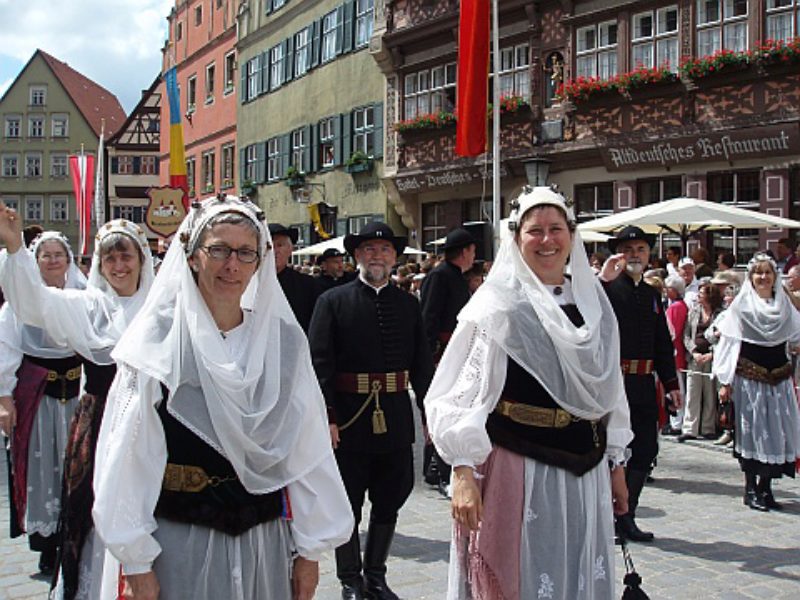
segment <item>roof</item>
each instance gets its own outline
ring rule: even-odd
[[[158,74],[148,89],[143,91],[142,95],[138,103],[127,117],[114,133],[107,136],[105,136],[110,145],[117,141],[116,138],[122,134],[130,125],[131,123],[139,114],[144,108],[150,97],[158,87],[161,81],[161,74]]]
[[[101,86],[86,77],[65,63],[38,48],[37,52],[45,61],[95,133],[99,138],[101,131],[101,122],[105,119],[106,137],[113,135],[124,123],[126,119],[125,112],[116,96]]]

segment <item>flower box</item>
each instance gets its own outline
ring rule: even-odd
[[[351,174],[366,172],[371,172],[373,169],[373,162],[370,158],[366,160],[345,165],[345,171]]]

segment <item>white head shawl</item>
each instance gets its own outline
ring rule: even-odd
[[[758,253],[750,260],[746,277],[741,289],[719,321],[718,327],[721,334],[737,340],[763,346],[773,346],[788,341],[798,333],[794,330],[796,323],[794,319],[796,310],[781,283],[781,279],[775,261],[766,254]],[[752,276],[756,267],[763,262],[769,263],[775,275],[773,285],[773,300],[769,301],[760,297],[752,283]]]
[[[526,212],[535,206],[550,205],[562,208],[569,221],[574,221],[573,213],[561,195],[546,187],[526,188],[514,204],[510,217],[501,228],[501,245],[491,270],[485,281],[459,315],[459,320],[473,322],[486,330],[488,334],[516,362],[537,379],[560,406],[574,415],[588,419],[598,419],[609,413],[625,394],[621,375],[618,326],[614,311],[590,265],[579,232],[574,232],[570,257],[571,285],[575,302],[586,324],[576,328],[550,292],[525,262],[513,234]]]
[[[312,367],[307,341],[278,284],[270,238],[260,210],[249,202],[223,196],[195,204],[178,231],[176,241],[170,247],[144,307],[116,347],[114,358],[163,383],[170,391],[167,408],[172,415],[230,461],[247,491],[262,494],[279,489],[315,468],[332,451],[324,411],[324,401]],[[241,307],[254,313],[245,322],[248,344],[242,368],[231,359],[218,329],[191,273],[186,253],[196,247],[203,230],[213,217],[230,211],[250,218],[259,231],[260,264],[241,300]],[[197,402],[198,393],[184,393],[198,388],[204,402]]]
[[[74,257],[69,241],[64,234],[58,231],[44,231],[31,242],[30,249],[34,257],[38,261],[37,253],[42,243],[49,241],[56,241],[61,243],[67,254],[68,266],[64,288],[67,289],[84,289],[86,286],[86,277],[80,270],[75,262]]]

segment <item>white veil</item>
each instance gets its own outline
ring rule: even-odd
[[[313,370],[307,341],[278,284],[271,242],[258,207],[233,197],[212,198],[193,206],[166,255],[144,306],[113,352],[114,358],[163,383],[170,392],[167,408],[172,415],[230,461],[247,491],[262,494],[279,489],[315,468],[331,451],[323,398]],[[229,212],[241,214],[255,222],[260,234],[260,264],[240,302],[243,309],[252,311],[252,318],[246,319],[248,346],[243,370],[231,359],[214,320],[196,285],[185,254],[194,248],[205,225],[216,215]],[[199,403],[191,388],[199,388],[204,401]]]
[[[562,408],[581,418],[598,419],[609,413],[625,395],[621,373],[618,325],[614,312],[600,283],[591,268],[579,232],[575,232],[570,256],[571,286],[575,302],[585,322],[582,327],[575,327],[555,300],[552,294],[526,264],[515,241],[513,231],[526,211],[536,205],[554,205],[562,208],[570,221],[575,219],[562,196],[546,187],[538,187],[524,191],[509,219],[501,224],[501,246],[487,279],[460,313],[459,320],[473,322],[486,330],[491,338],[516,362],[537,379]]]
[[[44,231],[31,242],[30,250],[36,260],[38,249],[42,243],[48,241],[57,241],[61,243],[67,254],[69,266],[66,275],[64,289],[84,289],[87,284],[87,280],[84,274],[80,270],[75,262],[73,252],[68,240],[64,234],[58,231]]]

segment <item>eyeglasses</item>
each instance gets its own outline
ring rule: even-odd
[[[228,259],[234,252],[240,262],[246,264],[251,264],[255,262],[259,259],[259,252],[248,247],[235,249],[225,245],[210,245],[201,247],[213,260],[224,261]]]

